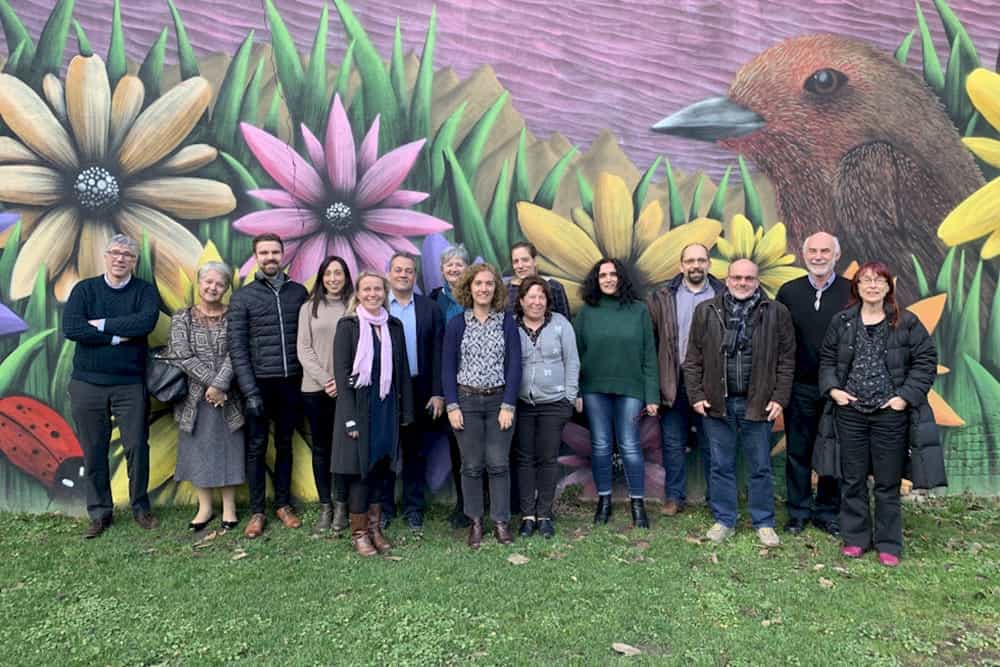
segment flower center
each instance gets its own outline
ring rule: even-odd
[[[92,166],[84,169],[78,175],[75,182],[75,192],[80,205],[85,209],[92,212],[100,212],[116,205],[119,201],[120,188],[117,180],[107,169],[97,166]]]
[[[323,214],[325,222],[335,230],[340,231],[346,231],[352,226],[353,220],[353,210],[347,203],[337,201],[331,204],[326,208]]]

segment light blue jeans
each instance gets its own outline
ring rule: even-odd
[[[624,463],[625,474],[631,498],[644,498],[645,465],[639,434],[639,422],[643,406],[641,400],[633,397],[614,394],[591,393],[582,395],[590,427],[592,443],[592,470],[595,483],[599,495],[610,495],[612,491],[612,458],[613,442],[617,439]]]

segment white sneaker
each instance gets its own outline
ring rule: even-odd
[[[734,534],[734,529],[727,527],[720,523],[716,522],[706,533],[706,538],[716,543],[720,543],[729,537]]]
[[[776,547],[780,545],[780,541],[779,537],[773,528],[769,527],[762,527],[757,530],[757,534],[760,541],[765,547]]]

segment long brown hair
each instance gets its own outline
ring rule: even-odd
[[[900,312],[895,296],[895,286],[893,277],[887,265],[877,261],[864,263],[855,274],[851,286],[851,296],[848,307],[861,302],[860,291],[860,281],[862,276],[870,273],[885,280],[889,289],[884,298],[883,306],[890,324],[893,328],[899,324]]]
[[[331,263],[337,262],[343,271],[345,278],[344,285],[338,298],[346,305],[350,300],[353,295],[354,288],[351,274],[345,260],[338,256],[332,255],[326,257],[320,265],[317,273],[312,292],[310,296],[312,317],[317,319],[319,306],[326,296],[331,296],[323,282],[323,277],[327,269]]]
[[[454,298],[464,309],[473,308],[474,302],[471,291],[471,285],[476,275],[482,272],[487,272],[492,274],[495,284],[495,289],[491,304],[491,310],[498,312],[504,312],[507,304],[507,287],[503,282],[499,271],[492,265],[485,263],[476,263],[466,268],[454,291]]]

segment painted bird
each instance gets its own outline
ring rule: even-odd
[[[845,261],[886,260],[897,272],[911,273],[910,253],[916,256],[932,281],[947,249],[938,239],[935,231],[948,212],[985,182],[982,175],[936,96],[914,72],[898,63],[893,57],[860,40],[832,35],[813,35],[789,39],[767,49],[739,70],[726,96],[707,99],[684,108],[654,125],[653,131],[715,142],[751,159],[774,182],[780,212],[797,251],[806,236],[821,229],[836,234],[841,242]],[[917,299],[914,282],[902,279],[898,285],[904,303]]]

